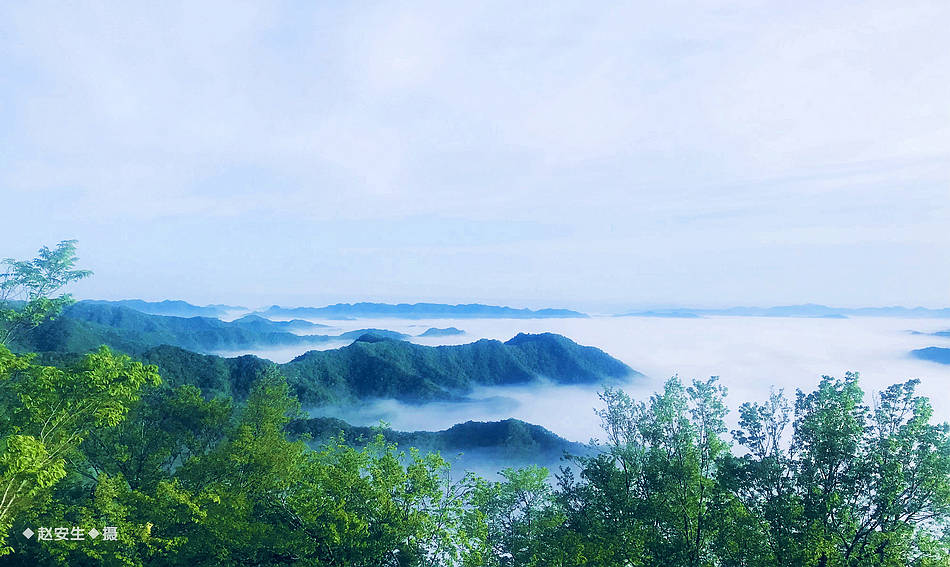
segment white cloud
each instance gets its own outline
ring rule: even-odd
[[[872,283],[895,266],[933,272],[934,279],[908,278],[905,295],[945,304],[950,267],[934,268],[932,254],[950,239],[939,227],[950,220],[950,40],[943,29],[950,7],[934,2],[789,5],[761,1],[727,9],[712,2],[599,6],[548,3],[316,5],[301,4],[9,5],[0,8],[0,117],[8,126],[0,136],[0,186],[13,206],[40,213],[13,219],[2,234],[46,239],[75,234],[93,246],[112,246],[107,228],[135,221],[139,247],[156,253],[168,224],[203,219],[187,227],[187,242],[214,243],[217,235],[270,218],[247,253],[260,261],[312,224],[348,218],[386,254],[389,234],[406,232],[419,217],[471,220],[474,236],[457,254],[474,263],[448,271],[390,250],[416,269],[387,269],[412,283],[433,280],[427,290],[477,295],[484,287],[511,285],[507,278],[481,281],[479,274],[509,274],[518,292],[580,298],[591,292],[621,299],[631,276],[617,261],[655,260],[639,293],[657,293],[665,275],[730,278],[726,270],[784,260],[790,265],[756,281],[763,289],[742,289],[763,301],[816,292],[808,282],[833,259],[853,255],[869,301],[895,301],[892,287]],[[542,229],[500,249],[490,227],[508,220],[561,227],[572,236],[564,241]],[[563,270],[565,260],[585,266],[581,274],[607,274],[594,288]],[[718,269],[693,242],[699,240],[732,260]],[[354,279],[374,280],[373,264],[351,267]],[[207,264],[181,249],[183,272]],[[262,286],[249,282],[228,292],[253,295]],[[316,247],[330,264],[340,252]],[[669,293],[694,298],[685,283]],[[710,301],[727,288],[724,282],[708,291]],[[330,278],[327,285],[339,293],[345,284]],[[838,288],[827,299],[852,297]],[[428,238],[444,237],[427,224]]]

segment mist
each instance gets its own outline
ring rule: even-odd
[[[661,388],[664,380],[677,373],[684,380],[717,376],[728,389],[729,423],[734,424],[739,403],[766,399],[772,387],[783,389],[791,397],[796,389],[809,390],[816,387],[822,375],[842,376],[846,371],[858,371],[867,399],[891,384],[913,378],[921,378],[920,393],[931,397],[937,421],[950,420],[950,403],[944,395],[950,382],[950,366],[918,360],[907,355],[911,350],[928,346],[950,346],[950,338],[911,334],[910,330],[927,333],[950,328],[950,321],[927,319],[873,318],[826,319],[715,317],[695,319],[673,319],[642,317],[592,317],[588,319],[550,319],[528,320],[497,319],[433,320],[366,319],[330,322],[344,331],[368,327],[388,329],[414,335],[413,342],[430,346],[468,343],[483,338],[506,340],[519,333],[556,332],[581,344],[598,347],[646,375],[621,384],[625,391],[643,400]],[[466,402],[441,402],[416,405],[381,399],[350,408],[314,409],[314,415],[332,415],[359,425],[373,425],[383,420],[396,430],[440,430],[468,420],[491,421],[512,417],[540,425],[572,441],[586,442],[600,434],[599,420],[592,410],[599,405],[597,395],[602,386],[566,386],[539,384],[530,386],[477,388]],[[462,335],[442,337],[414,337],[432,326],[455,326],[467,332]],[[259,355],[282,363],[304,352],[303,348],[255,352]],[[339,343],[320,346],[335,349]]]

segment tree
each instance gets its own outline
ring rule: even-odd
[[[45,246],[41,248],[34,259],[21,261],[7,258],[0,263],[5,269],[0,275],[0,345],[8,344],[19,333],[58,315],[72,300],[68,294],[57,295],[66,285],[92,275],[91,271],[74,269],[78,259],[76,255],[77,240],[63,240],[52,250]]]
[[[493,482],[478,478],[473,479],[473,488],[467,520],[469,533],[482,533],[483,547],[481,565],[492,567],[546,566],[559,564],[560,552],[556,544],[557,531],[564,522],[564,515],[554,497],[553,487],[548,483],[548,472],[545,468],[533,466],[522,469],[506,468],[499,473],[504,480],[499,482]]]
[[[768,402],[744,402],[739,409],[739,428],[731,434],[745,454],[725,456],[719,476],[726,489],[741,503],[744,522],[736,528],[741,534],[732,531],[732,541],[742,541],[743,545],[735,547],[735,552],[748,565],[799,565],[804,563],[801,538],[802,500],[796,487],[792,457],[788,454],[785,433],[791,421],[791,406],[781,390],[771,392]],[[722,550],[732,547],[723,541],[718,548]]]
[[[477,545],[462,523],[467,503],[466,482],[451,482],[448,463],[436,453],[423,454],[416,450],[402,452],[378,435],[372,443],[358,450],[345,444],[340,437],[315,452],[308,453],[299,489],[286,501],[285,512],[291,520],[302,564],[348,567],[403,567],[429,565],[458,565],[466,561]]]
[[[632,401],[623,391],[608,389],[601,397],[607,407],[599,412],[609,442],[599,456],[579,460],[581,481],[569,474],[562,477],[561,486],[569,525],[575,534],[592,534],[573,538],[577,549],[571,553],[591,565],[650,565],[695,566],[715,564],[713,546],[718,528],[726,522],[720,515],[730,508],[731,500],[719,484],[717,474],[720,459],[728,452],[728,444],[720,438],[725,431],[723,419],[727,411],[723,401],[725,389],[713,378],[686,386],[675,376],[666,382],[663,393],[654,395],[648,404]]]
[[[798,454],[797,477],[803,500],[809,547],[816,550],[815,560],[818,565],[907,565],[913,560],[915,535],[926,534],[945,520],[950,509],[950,441],[947,425],[930,425],[932,410],[928,401],[915,395],[917,380],[895,385],[882,392],[874,409],[864,405],[857,374],[848,373],[842,381],[824,377],[817,391],[807,395],[799,393],[796,400],[796,419],[792,450]]]
[[[100,474],[123,478],[131,490],[152,490],[159,482],[171,480],[174,472],[193,457],[206,455],[228,437],[234,412],[233,401],[229,398],[204,399],[200,390],[196,386],[184,385],[174,389],[164,387],[150,388],[131,409],[127,418],[117,426],[92,432],[81,446],[88,474],[95,481]]]
[[[290,562],[297,552],[281,506],[299,485],[306,446],[303,441],[290,439],[286,431],[287,424],[300,413],[299,404],[291,394],[284,378],[271,366],[255,381],[234,426],[228,428],[226,436],[206,452],[195,452],[177,471],[171,485],[201,518],[193,523],[187,515],[177,521],[173,518],[159,529],[165,537],[182,536],[187,540],[178,553],[180,562],[205,565],[232,565],[239,564],[266,565]]]
[[[950,561],[947,551],[947,521],[950,514],[950,427],[929,423],[933,412],[928,399],[915,395],[916,380],[890,386],[879,395],[873,407],[866,406],[857,373],[847,373],[842,380],[824,376],[815,392],[796,392],[792,438],[783,443],[782,434],[789,421],[789,405],[781,393],[774,394],[766,404],[743,404],[739,429],[732,434],[749,452],[741,457],[728,459],[723,481],[760,521],[750,529],[768,543],[769,553],[752,557],[753,547],[744,555],[749,565],[796,564],[829,567],[940,565]]]
[[[132,361],[128,356],[115,355],[106,347],[85,356],[78,362],[64,368],[36,365],[30,356],[16,356],[0,345],[0,470],[0,546],[4,542],[15,517],[33,499],[54,485],[67,474],[66,463],[79,445],[90,433],[98,428],[115,426],[122,421],[135,401],[142,386],[159,382],[156,368]],[[0,547],[0,555],[11,549]]]

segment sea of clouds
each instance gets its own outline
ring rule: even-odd
[[[735,424],[737,406],[743,401],[764,400],[772,388],[783,388],[791,398],[798,388],[808,391],[816,386],[822,375],[842,376],[846,371],[858,371],[868,399],[890,384],[913,378],[922,379],[919,391],[932,399],[937,420],[950,420],[950,366],[913,359],[908,351],[927,346],[950,346],[950,339],[907,332],[911,330],[931,332],[950,328],[950,321],[930,319],[869,318],[829,319],[736,317],[687,319],[605,316],[586,319],[438,319],[434,320],[364,319],[349,321],[314,321],[330,324],[342,331],[373,327],[417,335],[429,328],[454,326],[466,331],[465,335],[411,339],[416,343],[430,346],[467,343],[483,338],[506,340],[519,333],[553,332],[601,349],[646,375],[623,384],[625,390],[642,400],[661,388],[664,380],[675,374],[686,380],[718,376],[729,391],[730,424]],[[382,399],[356,407],[317,411],[322,415],[335,415],[356,424],[371,425],[383,420],[398,430],[440,430],[468,420],[492,421],[512,417],[539,424],[569,439],[582,442],[600,436],[599,420],[592,409],[598,406],[599,385],[587,387],[544,384],[535,386],[479,388],[467,402],[413,405]],[[298,348],[255,352],[259,355],[283,363],[308,349]],[[342,344],[334,341],[319,348],[338,348]]]

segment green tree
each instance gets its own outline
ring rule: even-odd
[[[152,388],[133,406],[126,420],[115,427],[92,432],[82,445],[89,476],[93,479],[104,473],[114,477],[120,474],[132,490],[152,489],[161,481],[170,480],[176,470],[195,456],[203,456],[219,445],[229,434],[234,409],[232,399],[222,397],[205,400],[197,386],[184,385],[174,389],[164,387]]]
[[[937,565],[948,562],[946,529],[950,508],[950,438],[947,424],[931,425],[932,409],[928,400],[915,394],[917,380],[894,385],[881,392],[872,408],[865,404],[856,373],[848,373],[842,380],[824,376],[815,392],[796,394],[792,436],[783,444],[782,437],[789,420],[789,405],[781,393],[774,394],[766,404],[743,404],[739,431],[733,432],[737,441],[749,451],[741,457],[730,459],[723,480],[760,522],[749,529],[768,543],[768,553],[755,555],[753,546],[747,549],[744,558],[750,565],[793,564],[823,566],[854,566]]]
[[[571,537],[575,562],[592,565],[672,565],[695,566],[715,564],[714,544],[719,527],[724,524],[723,511],[731,508],[732,501],[717,481],[718,464],[730,447],[720,436],[725,432],[724,420],[727,410],[723,401],[725,390],[714,378],[684,386],[676,376],[666,382],[663,393],[654,395],[648,404],[633,401],[622,391],[609,389],[601,396],[607,407],[599,412],[608,439],[604,452],[596,457],[578,460],[582,468],[579,481],[570,474],[562,476],[561,487],[570,526],[575,535]]]
[[[502,481],[494,482],[479,478],[474,479],[470,503],[471,507],[466,519],[469,532],[473,534],[482,534],[482,551],[480,564],[488,567],[545,566],[560,564],[561,558],[556,543],[557,532],[565,520],[549,481],[547,468],[533,466],[522,469],[507,468],[501,471]]]
[[[201,519],[198,523],[173,522],[162,528],[168,536],[185,535],[188,543],[179,551],[179,560],[186,563],[206,565],[266,565],[291,562],[296,555],[292,534],[288,530],[281,505],[299,485],[306,444],[290,439],[286,432],[286,425],[299,414],[299,403],[290,394],[286,381],[271,367],[255,383],[235,425],[225,439],[205,454],[193,454],[176,473],[175,487],[200,514]]]
[[[395,445],[389,444],[379,434],[374,442],[360,450],[347,446],[341,438],[308,455],[301,487],[287,503],[286,510],[297,529],[302,563],[310,565],[361,567],[394,567],[432,565],[457,565],[473,552],[476,545],[462,524],[465,507],[465,483],[450,481],[448,463],[436,453],[422,454],[415,450],[400,452]]]
[[[2,261],[3,270],[0,274],[0,345],[6,345],[20,333],[58,315],[66,305],[72,302],[72,298],[67,294],[56,295],[68,284],[90,276],[92,271],[74,269],[78,259],[76,255],[77,240],[63,240],[53,249],[44,246],[32,260],[15,260],[8,257]]]
[[[30,356],[16,356],[0,345],[0,480],[0,546],[4,542],[18,512],[64,477],[67,461],[75,457],[76,448],[94,430],[119,424],[136,400],[140,389],[147,384],[157,384],[159,380],[155,367],[147,367],[124,356],[115,355],[105,347],[82,358],[79,362],[64,368],[36,365]],[[9,553],[10,547],[0,547],[0,553]]]

